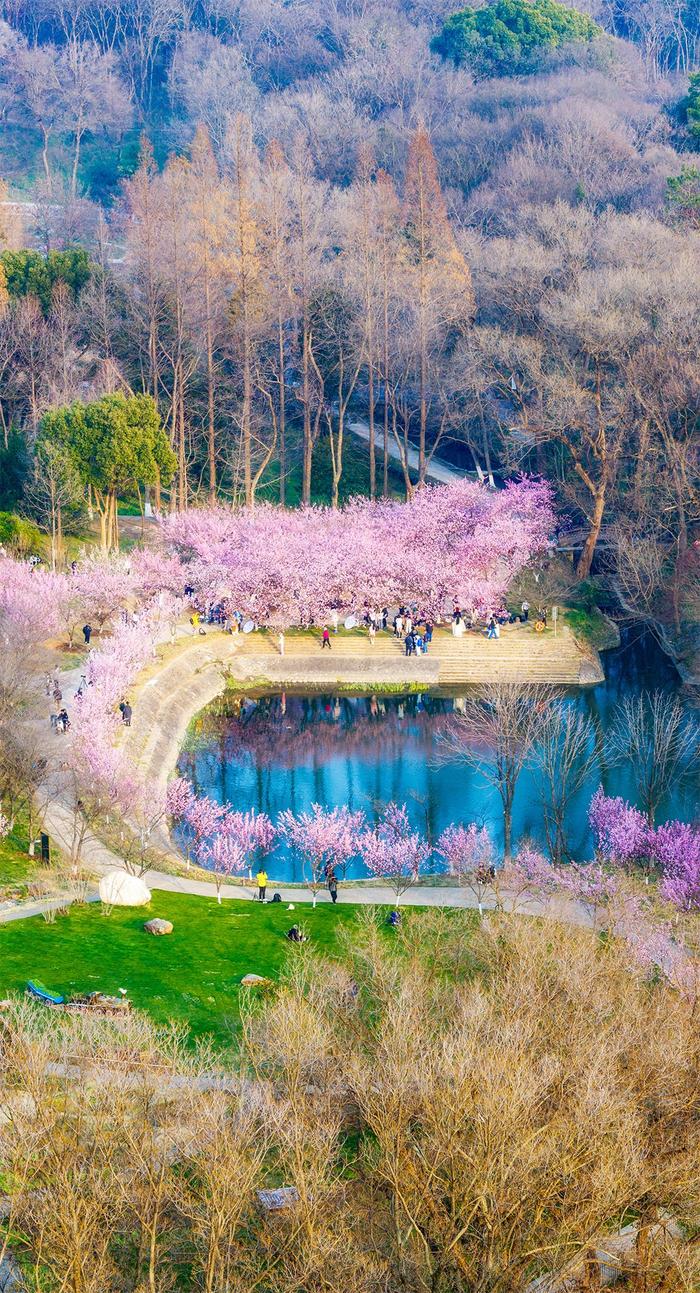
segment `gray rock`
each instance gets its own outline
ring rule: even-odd
[[[268,1212],[280,1211],[295,1206],[299,1201],[298,1190],[294,1187],[282,1187],[277,1189],[261,1190],[257,1192],[258,1201],[263,1211]]]
[[[173,924],[168,920],[160,918],[154,918],[144,923],[144,930],[150,934],[155,935],[167,935],[173,933]]]
[[[596,659],[582,659],[579,670],[579,685],[595,685],[606,680],[599,657]]]

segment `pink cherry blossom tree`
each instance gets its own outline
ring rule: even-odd
[[[224,881],[232,876],[244,875],[247,865],[247,855],[235,838],[231,834],[219,833],[210,841],[202,842],[197,851],[197,860],[200,866],[210,871],[214,877],[218,905],[222,903],[221,890]]]
[[[353,500],[342,509],[312,507],[290,510],[263,504],[251,509],[195,509],[169,517],[162,525],[166,548],[182,561],[186,579],[206,602],[226,596],[232,604],[258,622],[281,627],[318,622],[334,608],[347,612],[360,609],[368,598],[374,604],[390,604],[416,597],[425,613],[440,615],[455,595],[463,608],[485,611],[501,605],[513,576],[545,545],[553,522],[550,487],[540,481],[524,479],[495,492],[467,480],[444,486],[423,486],[409,502]]]
[[[700,833],[687,824],[679,821],[672,821],[657,827],[650,839],[650,853],[662,872],[660,890],[663,897],[684,911],[700,910]]]
[[[176,823],[183,820],[193,805],[196,797],[192,784],[187,778],[179,777],[174,777],[168,783],[166,790],[166,809],[168,814]]]
[[[311,890],[314,908],[318,894],[331,872],[340,867],[345,867],[350,858],[358,852],[358,837],[364,822],[364,815],[360,812],[353,812],[346,807],[324,808],[320,804],[313,803],[310,812],[303,812],[296,815],[289,810],[279,813],[277,829],[280,838],[298,858],[302,865],[305,885]]]
[[[489,895],[493,896],[496,874],[494,848],[487,829],[472,823],[467,826],[453,824],[446,828],[439,837],[435,847],[436,853],[446,862],[449,872],[472,893],[477,903],[479,912],[482,916],[484,903]]]
[[[649,827],[644,815],[620,797],[606,796],[601,786],[592,798],[589,808],[589,822],[594,835],[596,852],[605,861],[623,865],[638,861],[648,853]]]
[[[222,818],[220,828],[221,834],[234,840],[244,857],[249,880],[252,878],[253,863],[271,852],[276,842],[276,832],[272,822],[267,814],[253,810],[244,812],[227,806],[225,814]]]
[[[540,903],[556,892],[559,871],[542,852],[530,845],[522,845],[514,857],[496,872],[496,892],[501,904],[507,903],[510,911],[515,912],[520,907],[529,903]]]
[[[367,869],[375,878],[384,880],[394,891],[398,906],[401,896],[417,881],[431,854],[431,848],[427,840],[412,828],[405,803],[401,806],[392,802],[387,805],[375,826],[360,833],[357,839],[357,848]]]

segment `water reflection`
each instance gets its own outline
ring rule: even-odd
[[[348,805],[369,814],[391,798],[408,804],[414,823],[434,838],[451,820],[476,821],[487,825],[499,845],[501,841],[500,804],[496,793],[478,772],[461,765],[439,763],[435,758],[438,734],[447,717],[462,706],[461,698],[434,694],[390,696],[294,695],[277,693],[216,703],[198,717],[179,763],[180,771],[191,778],[199,790],[243,809],[254,807],[275,817],[285,807],[301,812],[313,802]],[[678,688],[677,676],[659,650],[648,640],[631,642],[606,656],[606,682],[595,688],[570,694],[566,702],[589,712],[597,726],[594,772],[570,806],[568,825],[573,854],[583,859],[591,853],[585,811],[592,794],[601,780],[607,792],[635,797],[631,768],[606,768],[602,759],[602,739],[617,700],[647,687]],[[514,835],[543,841],[542,812],[535,775],[526,769],[519,781],[514,808]],[[697,804],[696,787],[675,787],[662,814],[694,818]],[[280,853],[270,860],[269,872],[277,879],[294,878],[292,860]],[[362,864],[356,863],[347,874],[362,875]]]

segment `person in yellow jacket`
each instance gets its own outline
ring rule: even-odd
[[[266,888],[268,880],[267,873],[262,869],[257,873],[256,880],[258,888],[258,900],[264,902],[266,898]]]

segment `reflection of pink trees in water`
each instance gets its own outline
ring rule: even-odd
[[[312,760],[317,762],[370,750],[374,760],[378,753],[387,760],[405,751],[407,732],[425,748],[432,744],[433,733],[449,702],[415,696],[389,701],[375,697],[352,698],[344,697],[262,697],[257,702],[243,700],[223,710],[214,707],[201,716],[195,728],[195,737],[216,741],[222,758],[228,762],[240,762],[243,757],[256,767],[273,765],[287,769]]]

